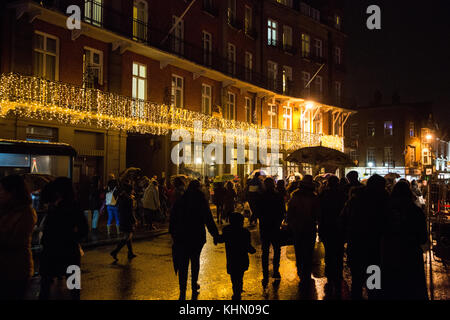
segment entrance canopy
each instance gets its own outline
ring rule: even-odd
[[[296,150],[287,157],[286,161],[299,163],[303,163],[310,164],[322,167],[342,167],[355,166],[355,164],[348,155],[344,153],[337,150],[321,146],[314,147],[307,147]]]

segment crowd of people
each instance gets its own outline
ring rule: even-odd
[[[331,175],[317,183],[311,175],[297,176],[290,182],[262,176],[259,172],[239,183],[195,179],[189,182],[179,176],[167,182],[156,177],[132,181],[119,181],[110,175],[106,190],[102,189],[98,179],[93,179],[87,194],[87,202],[78,201],[70,178],[57,178],[42,189],[41,200],[47,206],[47,215],[44,223],[39,272],[41,276],[40,299],[48,299],[53,279],[65,277],[67,266],[80,264],[83,253],[80,244],[89,232],[87,214],[92,213],[92,231],[98,227],[98,216],[105,210],[108,214],[107,233],[111,233],[112,221],[123,236],[111,254],[115,262],[121,249],[127,245],[129,260],[135,259],[132,241],[138,222],[152,230],[155,215],[170,216],[169,231],[173,240],[173,263],[179,278],[180,299],[186,299],[189,263],[191,267],[192,298],[199,295],[200,256],[206,241],[206,228],[214,240],[214,244],[225,243],[228,272],[231,278],[234,299],[239,300],[242,294],[244,274],[249,267],[249,254],[255,253],[248,230],[244,226],[245,215],[251,224],[258,224],[262,255],[262,287],[267,287],[270,278],[269,254],[272,246],[272,278],[281,280],[280,267],[281,248],[287,241],[294,246],[300,285],[307,288],[312,284],[313,253],[318,235],[325,248],[325,274],[333,294],[339,297],[342,291],[344,260],[351,271],[351,294],[353,299],[362,299],[369,266],[378,266],[382,271],[382,290],[367,290],[368,299],[427,299],[422,246],[428,241],[426,219],[419,199],[421,195],[417,184],[402,179],[388,189],[384,177],[373,175],[364,186],[359,181],[357,172],[352,171],[342,178]],[[33,274],[33,262],[31,250],[31,237],[37,216],[31,205],[31,197],[21,176],[8,176],[0,179],[0,261],[9,261],[0,265],[0,299],[24,298],[30,278]],[[210,203],[214,203],[217,209],[215,223]],[[74,299],[79,299],[79,289],[71,292]],[[227,222],[220,232],[217,226]]]

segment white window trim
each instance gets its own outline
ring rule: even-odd
[[[293,40],[293,31],[292,27],[288,26],[289,25],[284,25],[283,28],[283,45],[286,46],[292,46]],[[285,31],[290,30],[287,32]]]
[[[99,54],[100,63],[99,82],[100,85],[103,85],[103,72],[104,68],[103,57],[103,51],[93,48],[86,46],[83,47],[84,50],[88,50],[95,53]],[[85,67],[84,65],[83,68]]]
[[[253,99],[249,97],[245,97],[245,122],[252,123],[252,115],[251,111],[253,103]]]
[[[275,104],[268,104],[268,112],[270,123],[270,128],[278,128],[278,122],[277,105]],[[274,126],[273,120],[273,116],[274,118],[275,116],[276,126]],[[275,112],[272,110],[275,109]]]
[[[181,98],[180,100],[181,106],[177,106],[180,108],[184,108],[184,78],[176,74],[172,74],[171,81],[172,86],[171,87],[172,92],[171,92],[173,95],[175,89],[173,86],[173,78],[181,79],[182,86],[180,87],[182,88],[176,87],[176,89],[181,89]],[[176,105],[175,102],[175,98],[172,103],[174,107]]]
[[[292,111],[292,107],[288,106],[283,106],[283,121],[284,129],[287,130],[292,130],[292,115],[293,117]],[[288,111],[289,109],[289,112],[285,112]]]
[[[48,55],[56,56],[55,63],[56,64],[55,69],[55,81],[59,81],[59,57],[60,53],[59,42],[59,38],[56,36],[39,31],[36,30],[35,33],[40,35],[44,37],[44,42],[45,50],[34,48],[34,44],[33,47],[33,52],[35,51]],[[56,55],[50,52],[46,51],[46,43],[45,38],[47,37],[56,40]],[[44,59],[44,64],[43,68],[44,72],[46,70],[45,66],[46,62],[46,59]]]
[[[230,91],[228,91],[227,94],[227,118],[230,120],[236,120],[237,118],[237,113],[236,115],[237,110],[236,105],[236,94]],[[233,113],[234,117],[231,117],[231,106],[233,109]],[[233,97],[233,101],[231,101],[230,97]]]
[[[202,113],[209,114],[209,115],[212,114],[212,86],[204,83],[202,85]],[[209,112],[206,112],[206,109],[204,104],[205,98],[208,98],[209,100]],[[205,94],[205,90],[204,89],[205,87],[209,88],[209,96]]]
[[[275,20],[270,18],[266,21],[268,21],[267,26],[267,41],[268,45],[277,45],[278,39],[278,22]]]
[[[321,39],[317,39],[317,37],[314,41],[315,51],[316,56],[321,57],[323,57],[323,43]]]

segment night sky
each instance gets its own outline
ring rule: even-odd
[[[434,105],[434,114],[440,123],[440,127],[450,127],[450,5],[448,1],[439,1],[435,0],[423,1],[385,0],[386,1],[346,0],[344,28],[349,37],[346,59],[348,75],[348,87],[347,95],[355,97],[358,105],[367,106],[373,99],[375,90],[380,90],[383,96],[383,103],[391,103],[393,92],[398,91],[402,102],[432,101]],[[369,16],[366,12],[367,7],[373,4],[380,6],[382,18],[381,30],[369,30],[366,26],[366,21]]]

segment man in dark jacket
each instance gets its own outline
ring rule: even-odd
[[[288,213],[287,218],[289,227],[293,233],[295,252],[296,256],[297,272],[300,278],[301,282],[308,286],[311,284],[312,262],[314,248],[316,237],[317,220],[320,213],[320,203],[318,198],[314,191],[315,187],[312,175],[305,175],[303,179],[299,184],[299,189],[293,193],[292,197],[288,205]]]
[[[252,214],[250,221],[251,224],[255,223],[258,215],[259,215],[260,205],[260,198],[263,191],[263,184],[260,177],[261,175],[259,171],[254,174],[254,176],[252,179],[248,180],[246,188],[246,195]]]
[[[265,190],[262,195],[260,201],[260,208],[258,216],[262,249],[262,258],[263,278],[262,283],[264,287],[268,285],[269,271],[269,255],[270,245],[272,245],[274,253],[273,262],[273,278],[282,278],[279,272],[280,256],[280,226],[285,217],[286,211],[285,203],[282,195],[275,190],[275,184],[273,178],[267,178],[264,182]]]
[[[328,283],[334,287],[337,295],[340,295],[341,284],[342,278],[343,258],[344,243],[343,238],[342,231],[339,225],[339,217],[346,201],[346,195],[339,187],[339,180],[336,176],[332,176],[328,179],[326,188],[319,197],[320,201],[321,213],[319,219],[319,235],[324,244],[325,250],[325,274],[328,280]]]
[[[381,241],[386,223],[386,218],[389,212],[389,197],[385,187],[386,182],[384,178],[378,175],[374,175],[367,181],[367,187],[359,187],[351,191],[352,197],[346,204],[342,214],[343,223],[347,242],[347,254],[352,276],[352,298],[358,300],[362,298],[362,289],[366,282],[367,276],[367,267],[372,265],[381,266]],[[368,294],[370,299],[374,299],[381,294],[375,290],[369,290]]]
[[[197,297],[200,286],[197,284],[200,266],[200,257],[202,249],[206,241],[206,236],[205,225],[217,244],[218,231],[211,213],[210,208],[202,191],[199,180],[192,180],[183,196],[175,203],[170,219],[169,231],[173,240],[173,255],[175,272],[179,274],[180,300],[185,300],[189,262],[191,262],[192,288],[193,298]]]

